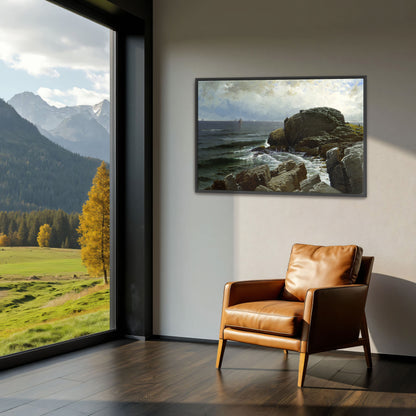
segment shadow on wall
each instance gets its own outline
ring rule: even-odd
[[[416,283],[400,278],[377,273],[373,273],[370,284],[366,309],[366,313],[370,335],[379,353],[412,356],[416,356],[416,334],[414,330],[414,319],[416,316]]]

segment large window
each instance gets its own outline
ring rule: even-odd
[[[110,30],[43,0],[3,0],[0,18],[0,173],[0,355],[6,355],[110,329],[110,129]]]

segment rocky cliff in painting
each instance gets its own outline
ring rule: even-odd
[[[271,171],[268,165],[263,165],[242,171],[236,175],[230,174],[225,177],[224,180],[218,180],[214,182],[210,189],[211,190],[248,191],[269,192],[282,192],[286,193],[293,192],[307,192],[333,194],[341,193],[340,191],[321,181],[318,174],[307,178],[307,171],[304,163],[296,163],[293,161],[288,161]]]
[[[278,192],[293,192],[334,194],[332,193],[363,194],[363,172],[364,160],[363,137],[363,125],[346,123],[343,114],[336,109],[328,107],[317,107],[301,111],[284,120],[284,127],[276,129],[270,133],[265,146],[256,147],[252,150],[256,155],[265,154],[272,156],[282,152],[301,155],[305,158],[321,160],[326,169],[330,185],[322,180],[319,174],[309,174],[303,163],[297,163],[292,160],[281,164],[276,168],[272,169],[266,164],[250,168],[233,174],[229,174],[222,180],[215,181],[209,189],[214,190]]]
[[[271,150],[286,151],[294,150],[299,152],[303,152],[310,156],[320,156],[326,159],[326,152],[334,147],[339,147],[343,150],[352,145],[363,140],[362,128],[345,123],[343,115],[336,109],[325,107],[320,107],[302,111],[288,118],[284,122],[284,127],[276,130],[270,133],[268,141]]]
[[[331,149],[327,152],[326,159],[327,168],[332,186],[344,193],[358,194],[362,193],[363,175],[363,148],[362,144],[358,143],[353,146],[349,147],[344,150],[344,155],[342,158],[340,149],[337,147]]]
[[[271,150],[280,151],[292,151],[301,152],[308,156],[317,156],[326,160],[331,186],[343,193],[361,194],[363,189],[363,127],[359,125],[352,125],[345,122],[344,117],[340,111],[327,107],[318,107],[299,112],[284,121],[284,127],[270,133],[268,141]]]

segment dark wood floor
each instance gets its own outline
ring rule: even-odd
[[[43,415],[67,416],[90,415],[102,416],[145,415],[280,415],[395,415],[416,416],[416,362],[401,362],[375,358],[372,374],[367,373],[364,358],[361,354],[341,352],[312,355],[310,359],[304,389],[296,388],[298,355],[291,352],[286,360],[282,351],[236,344],[227,346],[222,372],[215,370],[216,345],[165,341],[116,341],[107,344],[5,371],[0,374],[0,414],[32,416]]]

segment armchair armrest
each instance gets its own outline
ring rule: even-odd
[[[268,300],[277,299],[284,285],[285,281],[284,279],[269,279],[265,280],[261,280],[239,281],[226,283],[224,290],[223,308],[246,302]]]
[[[364,311],[368,288],[368,286],[363,284],[353,284],[349,285],[321,288],[317,288],[309,289],[306,296],[303,323],[301,351],[310,353],[345,347],[349,344],[353,344],[357,341],[364,317]]]
[[[220,339],[223,339],[224,321],[224,309],[237,304],[246,302],[268,300],[277,299],[284,286],[285,280],[283,279],[270,279],[266,280],[261,280],[239,281],[226,283],[224,289],[222,315],[220,329]]]

